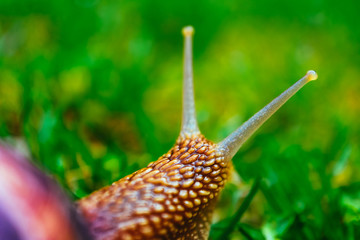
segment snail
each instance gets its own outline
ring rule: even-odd
[[[101,189],[82,199],[78,203],[80,212],[88,222],[93,235],[98,239],[207,239],[213,210],[216,200],[228,177],[231,164],[231,159],[246,140],[281,106],[306,83],[317,78],[315,71],[308,71],[305,76],[271,102],[221,142],[216,144],[208,140],[200,133],[195,116],[195,108],[193,86],[192,51],[192,38],[194,31],[191,26],[183,28],[185,45],[184,50],[184,72],[182,121],[180,134],[174,147],[156,161],[107,187]]]
[[[148,164],[148,166],[133,173],[81,199],[75,203],[77,218],[82,231],[75,230],[71,231],[74,237],[87,239],[91,238],[105,240],[122,239],[126,240],[137,239],[208,239],[212,215],[217,199],[229,176],[231,167],[231,160],[241,146],[260,126],[300,89],[308,82],[317,79],[317,73],[311,70],[302,78],[277,97],[227,137],[218,143],[214,143],[208,140],[201,134],[196,120],[193,84],[192,49],[193,27],[187,25],[182,31],[184,38],[184,67],[182,120],[180,134],[173,148],[163,155],[156,161]],[[70,207],[66,216],[70,216],[75,211]]]

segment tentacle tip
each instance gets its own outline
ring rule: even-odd
[[[194,35],[194,28],[191,26],[187,26],[182,29],[182,33],[184,37],[189,37]]]
[[[309,70],[306,75],[306,79],[307,77],[308,81],[312,81],[317,80],[318,76],[317,73],[313,70]]]

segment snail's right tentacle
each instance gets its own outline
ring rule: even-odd
[[[286,102],[299,90],[308,82],[317,79],[317,75],[315,71],[309,70],[305,76],[299,80],[276,98],[259,111],[237,129],[222,141],[218,144],[218,148],[225,153],[226,157],[230,159],[233,157],[244,142],[270,117]]]

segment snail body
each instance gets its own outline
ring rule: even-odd
[[[306,83],[317,78],[315,71],[310,71],[301,79],[262,109],[240,127],[221,142],[217,144],[210,142],[200,132],[196,120],[193,87],[192,60],[192,37],[194,31],[192,27],[184,27],[183,33],[185,39],[184,60],[183,109],[181,131],[175,146],[157,160],[146,167],[129,175],[107,187],[99,190],[82,199],[78,203],[78,209],[87,221],[93,235],[97,239],[109,240],[116,239],[207,239],[208,237],[212,214],[217,198],[227,180],[231,166],[231,159],[246,140],[279,108]]]
[[[59,227],[66,226],[67,231],[63,231],[67,239],[86,239],[109,240],[122,239],[126,240],[137,239],[208,239],[212,215],[217,199],[230,173],[231,165],[231,160],[241,146],[254,132],[292,96],[308,82],[317,78],[316,72],[309,70],[306,75],[272,101],[222,141],[218,143],[214,143],[208,140],[201,134],[196,120],[193,85],[192,54],[192,38],[194,31],[192,27],[184,27],[183,32],[185,41],[184,60],[183,105],[181,131],[175,145],[156,161],[141,169],[115,182],[111,185],[103,188],[78,201],[75,205],[76,211],[62,194],[58,194],[56,184],[51,184],[51,188],[37,180],[32,182],[37,186],[32,192],[38,191],[42,193],[52,210],[51,221],[47,218],[36,218],[36,211],[41,212],[41,208],[35,209],[31,207],[39,193],[32,199],[23,198],[21,192],[8,191],[0,196],[0,221],[12,227],[3,233],[0,227],[0,239],[34,239],[29,234],[32,228],[21,226],[19,219],[24,218],[28,222],[45,222],[39,229],[39,233],[46,237],[36,239],[63,239],[63,235],[58,235]],[[29,182],[29,179],[42,179],[46,182],[50,181],[41,172],[21,163],[16,155],[3,148],[0,143],[0,163],[3,167],[0,177],[0,189],[11,189],[17,186],[22,182]],[[11,216],[11,211],[5,208],[15,204],[27,206],[27,210],[32,216],[23,213]],[[67,224],[74,219],[75,215],[77,224]],[[11,237],[17,234],[23,237]],[[20,228],[14,222],[19,223]],[[9,179],[14,181],[13,185]]]
[[[200,135],[193,135],[183,139],[179,139],[174,147],[156,161],[128,176],[90,195],[79,202],[79,208],[86,219],[91,219],[90,228],[95,238],[104,239],[206,239],[208,234],[215,200],[223,187],[229,173],[229,162],[224,160],[223,155],[216,150],[216,146]]]

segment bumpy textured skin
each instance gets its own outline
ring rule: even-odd
[[[172,149],[157,160],[146,167],[129,175],[107,187],[101,189],[82,199],[78,203],[79,210],[87,221],[95,238],[107,240],[114,239],[207,239],[213,210],[217,197],[229,175],[229,166],[231,162],[226,160],[221,152],[217,150],[215,145],[207,140],[201,135],[194,135],[184,139],[180,138]]]

